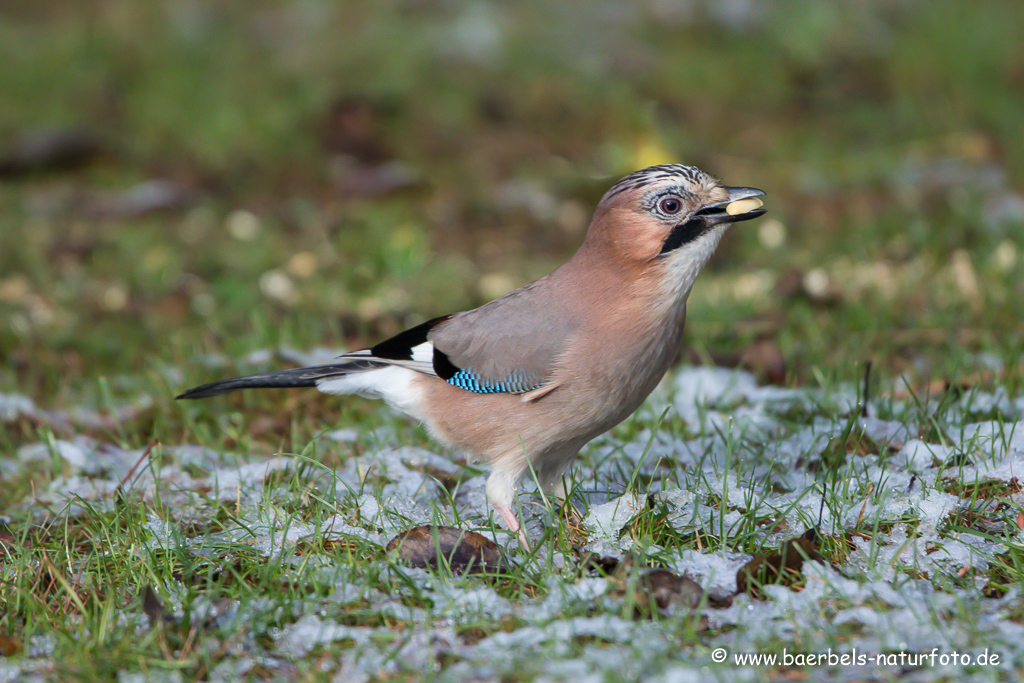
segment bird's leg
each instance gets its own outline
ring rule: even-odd
[[[505,522],[512,533],[516,534],[521,547],[529,552],[531,548],[525,532],[513,511],[516,483],[522,473],[514,470],[510,473],[508,469],[494,468],[488,478],[486,488],[487,498]]]
[[[507,525],[512,533],[516,534],[519,542],[521,546],[525,551],[530,552],[531,548],[529,541],[524,530],[521,526],[515,514],[510,507],[500,507],[496,506],[495,508]]]

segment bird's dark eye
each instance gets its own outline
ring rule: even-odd
[[[661,199],[658,203],[658,207],[661,213],[672,215],[679,213],[682,208],[682,202],[676,197],[669,196]]]

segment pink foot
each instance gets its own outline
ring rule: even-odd
[[[532,549],[523,528],[521,527],[519,522],[511,508],[507,508],[495,507],[497,511],[511,531],[516,534],[521,547],[528,552]]]

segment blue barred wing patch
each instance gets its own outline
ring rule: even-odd
[[[476,393],[524,393],[540,387],[542,384],[533,379],[519,373],[514,372],[504,379],[499,381],[481,377],[471,370],[461,369],[445,380],[451,385]]]

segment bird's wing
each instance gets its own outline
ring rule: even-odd
[[[549,392],[536,390],[552,385],[556,362],[576,326],[574,316],[562,314],[562,306],[545,300],[545,288],[532,284],[477,309],[430,320],[367,349],[342,356],[346,360],[378,360],[436,376],[455,386],[477,393],[520,393],[528,400],[534,400]]]

